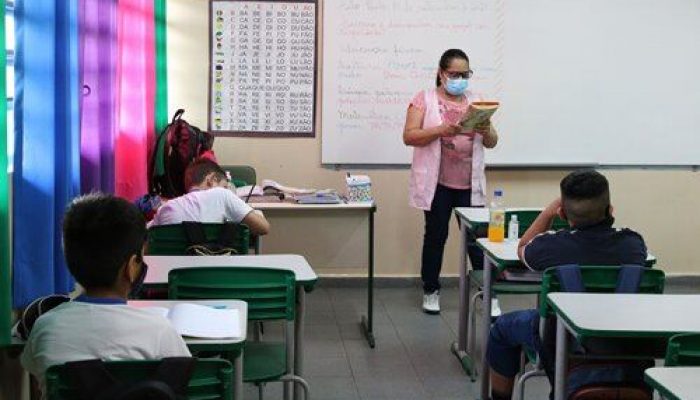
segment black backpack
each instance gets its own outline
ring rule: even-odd
[[[196,359],[188,357],[163,358],[156,369],[150,377],[136,382],[120,382],[108,371],[103,361],[99,359],[69,362],[64,365],[63,376],[70,383],[72,387],[77,389],[76,400],[183,400],[187,398],[187,387],[193,371]]]
[[[214,137],[209,133],[189,124],[186,120],[181,118],[184,113],[184,109],[178,109],[175,113],[170,124],[159,134],[149,162],[148,176],[149,182],[149,194],[156,194],[166,198],[172,198],[180,196],[186,193],[184,185],[184,173],[187,166],[194,160],[203,154],[212,150]]]

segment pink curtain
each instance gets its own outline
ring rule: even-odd
[[[116,194],[132,201],[148,191],[147,179],[148,156],[154,143],[155,132],[154,109],[156,88],[155,57],[155,35],[154,0],[119,0],[118,6],[117,69],[117,131],[115,147]]]

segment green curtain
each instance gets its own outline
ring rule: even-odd
[[[9,344],[10,340],[11,316],[11,291],[10,262],[9,209],[9,202],[10,196],[9,189],[7,147],[7,113],[6,62],[6,49],[5,42],[6,38],[5,13],[6,0],[0,0],[0,119],[0,345]]]
[[[166,0],[154,0],[155,29],[156,51],[156,86],[155,109],[155,132],[157,138],[169,122],[168,109],[167,53],[167,17]],[[162,152],[165,150],[160,146],[154,150],[157,152],[155,168],[158,174],[162,174],[164,169]]]

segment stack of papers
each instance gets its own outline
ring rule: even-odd
[[[186,303],[182,303],[176,305],[169,309],[164,307],[146,307],[142,309],[161,315],[169,320],[179,335],[196,338],[218,339],[231,338],[238,338],[242,337],[238,310],[232,309],[221,309],[208,306]]]

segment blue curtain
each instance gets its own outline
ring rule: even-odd
[[[66,205],[79,193],[80,183],[79,133],[78,0],[17,0],[15,9],[16,41],[15,150],[13,184],[13,303],[15,307],[22,307],[38,296],[69,291],[73,286],[73,280],[65,266],[61,242],[61,221]]]

